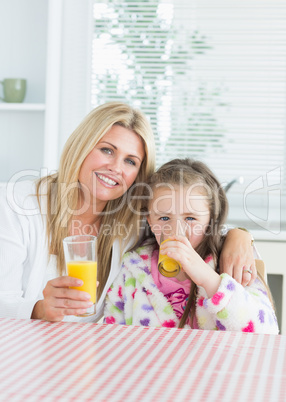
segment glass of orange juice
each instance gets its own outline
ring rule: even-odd
[[[174,277],[178,275],[181,269],[181,267],[180,263],[166,255],[160,253],[160,251],[159,250],[158,269],[159,271],[163,276],[168,277]],[[160,246],[169,240],[170,235],[171,234],[167,235],[162,232],[160,239]]]
[[[176,235],[185,236],[189,236],[189,226],[181,222],[176,222],[176,226],[174,223],[171,225],[166,225],[166,228],[163,227],[160,237],[160,246],[158,264],[158,269],[161,274],[166,277],[175,277],[180,273],[181,269],[181,264],[177,261],[170,257],[160,252],[162,244],[170,240],[170,237]]]
[[[69,236],[63,240],[64,252],[68,276],[83,280],[83,285],[78,287],[70,287],[73,289],[84,291],[90,294],[91,298],[90,299],[94,305],[87,309],[86,313],[85,313],[80,316],[89,316],[96,313],[96,301],[97,279],[97,239],[95,236],[85,235]]]

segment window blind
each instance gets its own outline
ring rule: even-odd
[[[197,0],[153,0],[147,1],[100,0],[94,1],[93,14],[94,22],[92,60],[91,99],[93,106],[115,99],[123,100],[144,111],[149,118],[155,133],[158,166],[175,157],[194,157],[205,161],[215,172],[223,184],[243,176],[243,184],[236,183],[228,193],[234,216],[237,206],[246,216],[244,201],[257,212],[259,208],[263,209],[261,220],[269,213],[269,190],[275,199],[274,205],[277,214],[270,219],[281,221],[281,209],[285,208],[282,200],[286,193],[286,90],[286,2],[275,0]]]

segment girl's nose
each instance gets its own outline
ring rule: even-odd
[[[181,236],[186,236],[188,232],[189,228],[188,224],[183,220],[185,219],[176,219],[172,224],[172,228],[176,235]]]

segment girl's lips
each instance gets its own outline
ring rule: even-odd
[[[115,187],[115,186],[119,185],[119,183],[113,179],[108,176],[104,175],[105,174],[97,173],[95,172],[96,177],[102,182],[105,184],[103,185],[107,185],[111,187]]]

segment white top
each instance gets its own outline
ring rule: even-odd
[[[9,183],[6,188],[0,188],[0,317],[29,319],[36,301],[43,299],[42,291],[49,280],[58,276],[56,268],[56,256],[51,255],[49,259],[46,231],[45,216],[41,215],[35,192],[35,184],[31,181],[23,181],[16,183]],[[119,243],[117,239],[113,245],[111,267],[109,277],[103,292],[97,304],[97,314],[86,318],[71,316],[65,317],[65,321],[96,322],[103,316],[103,302],[108,289],[120,270],[121,260]],[[125,250],[130,246],[127,244]]]

